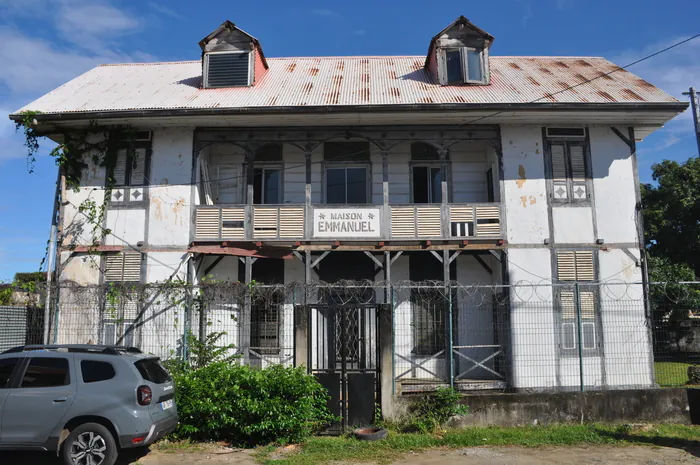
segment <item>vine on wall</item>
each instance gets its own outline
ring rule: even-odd
[[[132,127],[124,125],[100,126],[94,121],[90,121],[86,128],[67,130],[62,133],[62,141],[48,153],[61,171],[65,184],[65,188],[74,192],[80,192],[82,175],[90,165],[106,168],[106,180],[103,191],[104,197],[100,200],[89,197],[74,206],[92,231],[92,245],[99,245],[104,237],[112,232],[104,226],[107,207],[115,181],[113,173],[117,160],[118,148],[125,148],[132,150],[136,132]],[[27,170],[33,173],[40,146],[40,141],[47,136],[42,130],[36,118],[42,113],[37,111],[24,111],[20,120],[16,122],[16,129],[24,134],[24,145],[27,150]]]

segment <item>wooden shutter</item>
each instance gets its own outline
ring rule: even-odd
[[[561,281],[595,281],[595,273],[593,261],[593,251],[557,251],[557,278]]]
[[[117,151],[116,159],[112,175],[113,180],[115,186],[124,186],[126,182],[127,153],[127,149],[121,149]]]
[[[108,255],[105,258],[105,265],[104,276],[106,282],[141,282],[141,268],[142,254],[135,252],[123,252],[118,254]]]
[[[585,182],[586,178],[584,147],[581,145],[570,145],[569,148],[570,153],[571,169],[571,174],[573,182]]]
[[[563,144],[552,144],[551,149],[552,178],[555,183],[567,183],[566,155],[565,148]]]
[[[130,168],[131,168],[130,183],[131,186],[140,186],[145,184],[146,149],[141,148],[137,148],[134,152]]]

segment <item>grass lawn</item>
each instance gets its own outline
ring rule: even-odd
[[[655,362],[656,382],[661,386],[683,386],[688,382],[687,369],[691,364],[682,362]]]
[[[643,444],[660,446],[695,447],[700,446],[700,428],[691,426],[675,425],[663,425],[644,427],[596,425],[562,425],[558,426],[540,426],[511,428],[481,427],[456,430],[450,430],[438,435],[418,434],[404,434],[391,431],[386,439],[374,442],[359,441],[351,437],[316,437],[310,439],[293,452],[277,457],[274,447],[262,448],[257,459],[266,464],[321,464],[338,461],[387,463],[400,457],[404,454],[437,447],[458,448],[489,445],[494,446],[513,445],[531,447],[539,446],[596,445],[600,444],[615,445]]]

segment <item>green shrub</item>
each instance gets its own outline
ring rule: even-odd
[[[195,369],[187,369],[173,373],[176,383],[176,400],[181,421],[175,434],[178,438],[189,438],[197,440],[223,440],[239,445],[257,445],[261,444],[299,442],[334,420],[326,408],[328,393],[313,376],[307,374],[303,368],[286,368],[279,366],[259,369],[220,362]]]
[[[437,430],[452,417],[456,415],[465,415],[468,411],[468,407],[459,403],[461,396],[454,388],[437,388],[435,392],[429,395],[420,398],[412,405],[409,418],[406,427],[410,430],[417,430],[421,432],[433,432]]]

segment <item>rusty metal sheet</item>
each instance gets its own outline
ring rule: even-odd
[[[461,104],[468,108],[469,104],[517,104],[535,101],[543,103],[676,103],[676,99],[630,72],[622,70],[571,89],[569,87],[619,69],[615,64],[598,57],[491,57],[491,84],[486,86],[463,85],[443,86],[438,84],[424,67],[424,56],[367,57],[328,57],[268,58],[269,70],[261,80],[251,87],[202,89],[201,61],[107,65],[96,67],[19,110],[33,110],[48,113],[59,113],[134,110],[287,107],[392,105]]]

